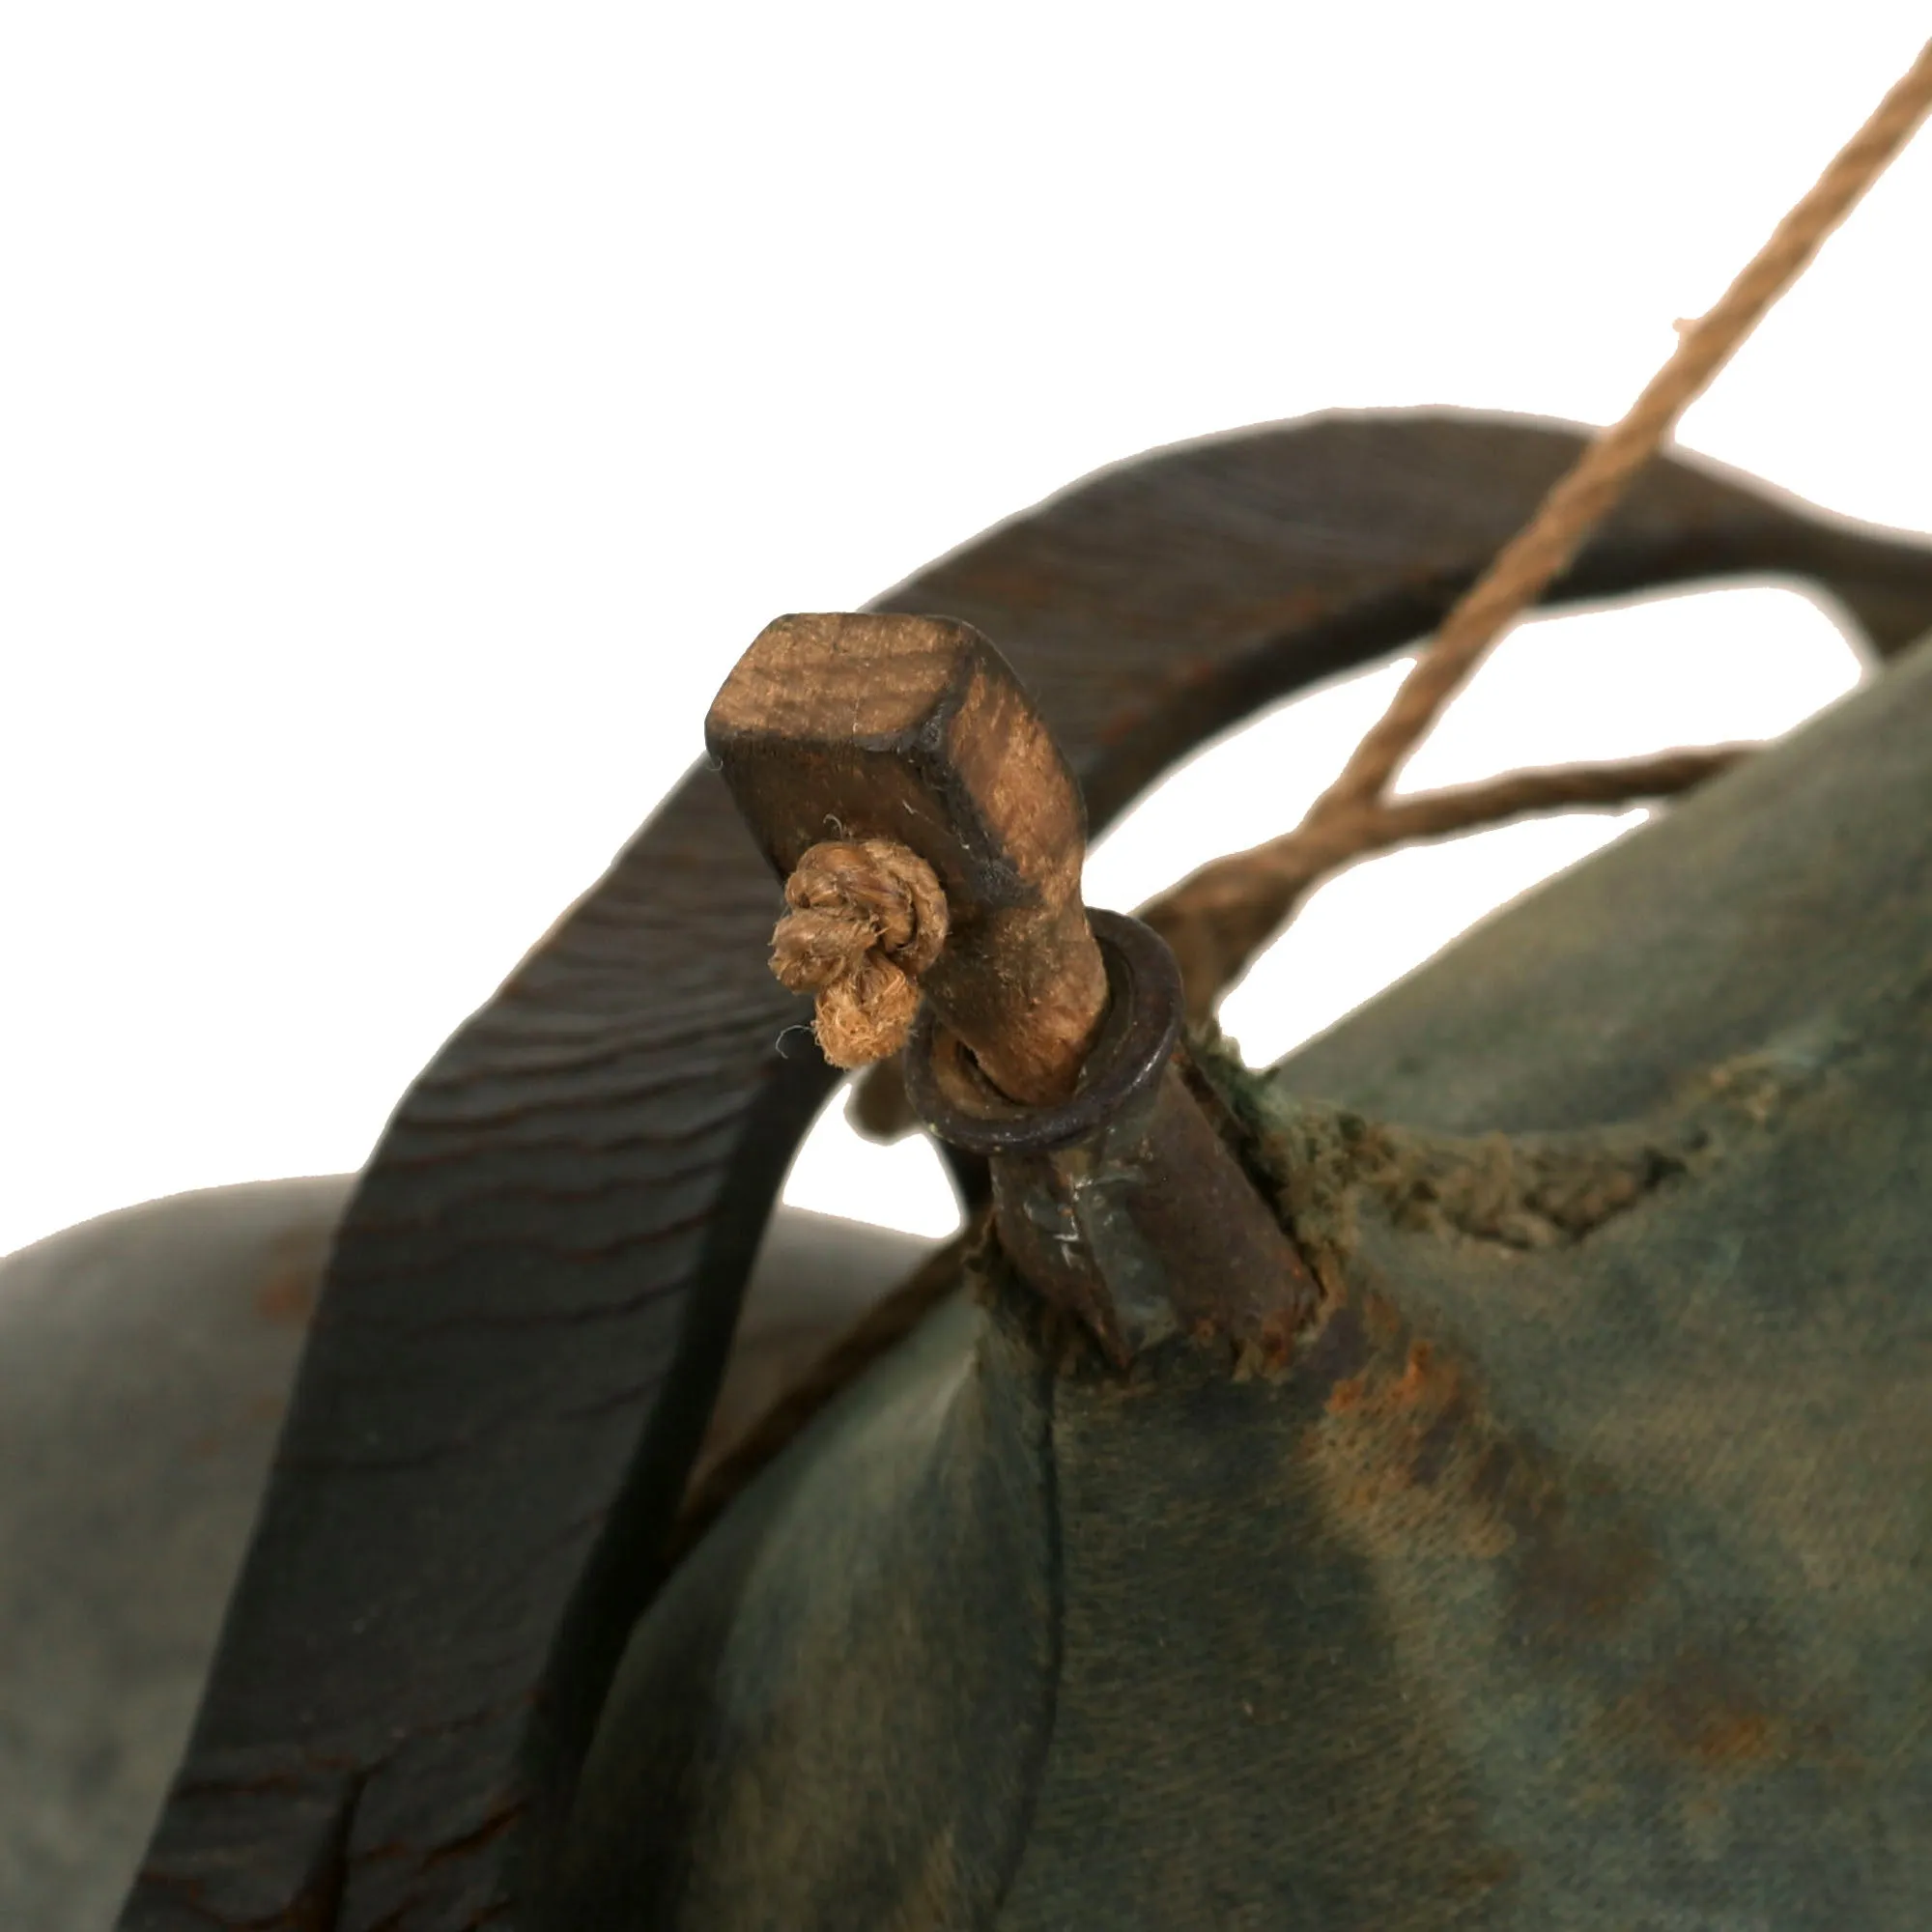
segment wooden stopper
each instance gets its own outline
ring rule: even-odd
[[[1022,686],[991,643],[966,623],[932,616],[840,614],[784,616],[764,629],[728,677],[706,717],[706,742],[750,827],[782,877],[810,846],[828,839],[890,838],[910,847],[932,867],[945,893],[950,925],[943,952],[919,981],[947,1026],[969,1047],[991,1082],[1016,1102],[1047,1104],[1070,1094],[1107,1002],[1105,970],[1079,895],[1086,841],[1084,809],[1077,784]]]

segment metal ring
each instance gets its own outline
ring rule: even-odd
[[[1108,1010],[1072,1096],[1056,1104],[1030,1108],[1009,1100],[986,1082],[953,1037],[943,1030],[929,1003],[921,1011],[906,1050],[904,1071],[907,1094],[915,1110],[933,1132],[955,1149],[985,1155],[1042,1151],[1090,1135],[1158,1080],[1179,1039],[1184,1009],[1179,970],[1168,946],[1151,927],[1127,916],[1090,910],[1089,922],[1102,952],[1110,992]],[[944,1094],[933,1064],[935,1053],[957,1054],[960,1070],[969,1074],[980,1104],[969,1111]]]

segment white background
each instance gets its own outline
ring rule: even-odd
[[[0,1252],[105,1208],[192,1185],[357,1165],[414,1070],[610,857],[697,750],[701,713],[734,654],[779,611],[851,607],[982,527],[1099,465],[1174,439],[1333,407],[1442,403],[1610,419],[1909,62],[1927,26],[1918,5],[1763,6],[1000,6],[91,5],[10,8],[0,53]],[[1909,153],[1684,425],[1683,442],[1857,517],[1931,529],[1932,136]],[[1415,780],[1785,728],[1857,674],[1827,616],[1770,587],[1525,629],[1460,706]],[[1603,818],[1522,828],[1364,869],[1337,884],[1228,1008],[1252,1056],[1280,1052],[1508,894],[1615,830]],[[1128,905],[1211,853],[1291,824],[1374,707],[1360,683],[1321,695],[1164,793],[1094,866],[1094,900]],[[828,1131],[800,1164],[794,1194],[835,1208],[882,1175],[897,1220],[938,1228],[950,1212],[923,1148],[856,1153]]]

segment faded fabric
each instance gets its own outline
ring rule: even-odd
[[[1052,1472],[1045,1439],[1049,1372],[1014,1324],[952,1303],[832,1410],[725,1515],[642,1622],[624,1661],[587,1768],[571,1844],[560,1922],[589,1932],[639,1926],[911,1927],[984,1923],[1010,1877],[1045,1745],[1055,1674]]]
[[[1215,1352],[1176,1344],[1118,1378],[1040,1319],[998,1267],[831,1410],[731,1510],[640,1625],[587,1775],[573,1855],[579,1924],[589,1928],[1269,1928],[1915,1932],[1932,1917],[1932,658],[1922,646],[1870,692],[1496,920],[1270,1077],[1220,1069],[1327,1297],[1285,1374],[1238,1380]]]

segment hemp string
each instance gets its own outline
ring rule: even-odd
[[[1932,104],[1932,41],[1706,315],[1682,328],[1677,348],[1623,418],[1595,438],[1543,499],[1528,523],[1501,551],[1446,615],[1432,644],[1417,657],[1383,716],[1358,743],[1338,779],[1319,797],[1296,833],[1205,867],[1142,913],[1180,954],[1193,1011],[1205,1013],[1286,917],[1298,894],[1296,854],[1310,844],[1316,828],[1362,815],[1381,800],[1393,776],[1491,647],[1569,564],[1666,438],[1674,424],[1913,134]],[[1344,845],[1335,864],[1360,854]]]
[[[1612,809],[1687,792],[1757,751],[1753,744],[1682,749],[1630,760],[1519,770],[1481,782],[1385,799],[1310,816],[1294,832],[1205,868],[1138,915],[1165,937],[1181,971],[1190,1020],[1205,1021],[1222,988],[1270,938],[1313,886],[1348,864],[1406,844],[1493,826],[1533,813],[1580,809]]]
[[[1662,795],[1686,788],[1747,753],[1743,747],[1680,752],[1619,765],[1509,774],[1488,783],[1387,801],[1384,787],[1489,647],[1573,558],[1683,412],[1910,137],[1932,105],[1931,42],[1710,313],[1682,332],[1678,349],[1623,420],[1594,441],[1446,618],[1390,704],[1295,833],[1201,869],[1142,914],[1174,941],[1195,940],[1196,966],[1181,952],[1191,1007],[1206,1011],[1316,877],[1364,852],[1531,810]],[[895,968],[917,1006],[917,972],[897,933],[902,914],[888,912],[888,895],[902,893],[917,933],[923,903],[899,870],[903,848],[885,840],[809,851],[799,870],[819,852],[883,849],[874,873],[856,862],[810,871],[775,934],[774,970],[831,973],[820,998],[819,1028],[832,983],[835,1039],[847,1002],[864,1007],[859,980],[873,957]],[[687,1497],[675,1543],[680,1556],[756,1471],[775,1458],[817,1412],[954,1288],[958,1241],[939,1252],[836,1346],[728,1454],[700,1491]],[[1217,943],[1214,924],[1246,903],[1251,938],[1232,953]],[[821,924],[785,928],[806,912],[831,916]],[[848,903],[838,881],[856,878],[864,889]],[[881,1131],[895,1112],[888,1100],[879,1106]],[[939,920],[946,909],[935,879]],[[903,1007],[903,989],[886,997]]]
[[[938,879],[924,860],[895,840],[876,839],[821,841],[803,854],[784,886],[787,907],[773,932],[772,971],[791,990],[816,994],[813,1031],[829,1063],[847,1068],[872,1064],[898,1051],[909,1033],[920,1003],[919,977],[938,959],[948,932],[948,906]]]

